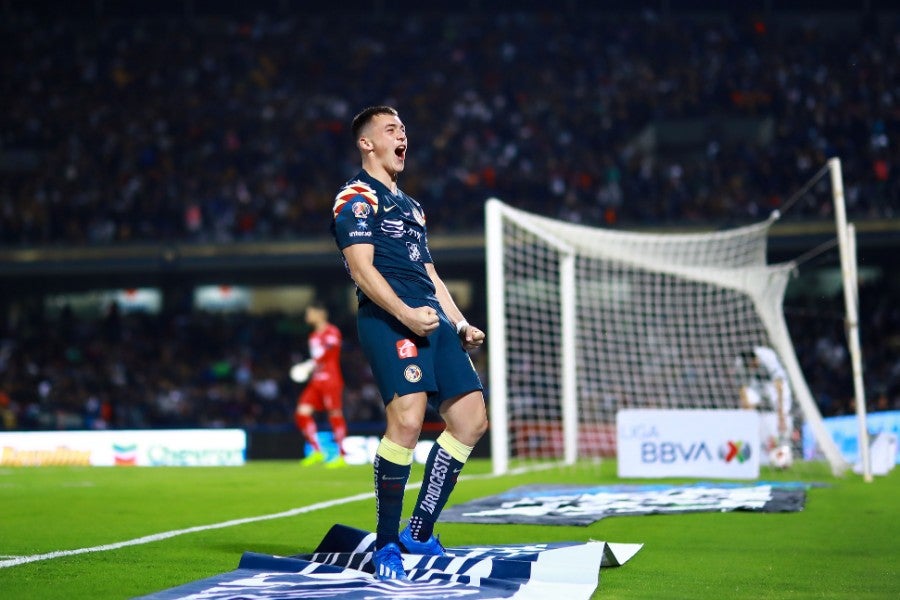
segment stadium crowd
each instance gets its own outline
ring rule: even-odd
[[[335,186],[356,170],[347,124],[356,110],[375,101],[397,104],[407,123],[414,152],[403,187],[429,207],[432,231],[480,228],[484,199],[494,195],[529,210],[593,224],[729,223],[765,216],[794,192],[833,155],[842,157],[852,218],[896,217],[900,208],[900,49],[895,18],[865,19],[860,14],[835,19],[717,14],[706,18],[634,12],[616,15],[577,12],[309,14],[285,16],[105,19],[36,17],[8,13],[0,24],[0,245],[83,244],[165,240],[222,242],[324,235]],[[697,117],[708,118],[702,145],[674,155],[642,152],[637,141],[648,124]],[[768,143],[727,137],[722,129],[728,118],[772,118]],[[828,217],[827,196],[795,207],[797,218]]]
[[[23,314],[0,329],[0,429],[50,429],[180,427],[230,427],[286,429],[293,426],[291,417],[300,386],[288,379],[289,366],[305,357],[307,332],[301,318],[279,314],[259,315],[196,312],[155,315],[139,313],[120,314],[115,308],[102,318],[77,317],[68,310],[49,318],[41,311]],[[835,306],[831,319],[823,319],[820,306],[811,319],[801,304],[789,312],[791,335],[809,385],[823,415],[853,414],[852,378],[839,306]],[[900,340],[893,338],[900,329],[900,302],[885,290],[863,288],[862,337],[864,348],[884,350],[863,353],[868,410],[900,410]],[[351,425],[383,420],[382,405],[369,368],[355,340],[353,316],[346,316],[335,321],[346,334],[341,363],[346,381],[345,412]],[[475,363],[486,383],[485,352],[474,354]]]
[[[854,219],[900,218],[900,39],[896,17],[832,19],[714,14],[698,17],[633,12],[622,15],[584,12],[316,14],[103,19],[31,16],[26,11],[4,14],[0,27],[0,247],[160,242],[219,242],[327,237],[333,192],[358,167],[348,128],[354,111],[375,101],[398,105],[410,133],[412,155],[401,186],[427,206],[431,232],[481,228],[484,200],[492,195],[537,213],[603,226],[724,225],[764,217],[794,193],[833,156],[842,157],[849,214]],[[209,426],[282,427],[289,423],[298,389],[286,371],[306,342],[301,324],[286,316],[223,315],[193,312],[159,316],[112,312],[102,319],[34,313],[0,321],[0,429],[51,429]],[[841,319],[826,326],[789,318],[802,366],[824,415],[852,411]],[[871,409],[900,409],[900,342],[889,337],[900,328],[896,289],[862,296],[876,299],[862,312],[864,345],[880,349],[864,357]],[[382,408],[363,357],[350,339],[345,352],[348,421],[380,421]],[[676,152],[641,150],[647,125],[704,118],[702,142]],[[723,130],[728,119],[770,123],[768,138],[736,140]],[[832,218],[827,197],[811,195],[794,206],[788,217],[802,219]]]
[[[0,429],[48,430],[125,428],[232,427],[285,429],[293,426],[292,416],[301,386],[288,379],[290,365],[306,358],[306,329],[301,316],[230,314],[195,312],[164,315],[141,313],[122,314],[113,306],[103,318],[78,317],[68,309],[51,318],[39,311],[19,317],[0,338]],[[371,374],[353,340],[346,341],[342,363],[347,384],[346,403],[348,420],[359,422],[379,421],[384,417]]]

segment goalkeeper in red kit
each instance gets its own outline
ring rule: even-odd
[[[313,416],[317,412],[327,412],[334,439],[340,453],[325,464],[330,468],[345,466],[343,443],[347,431],[342,402],[344,382],[340,364],[342,337],[340,330],[328,320],[328,312],[324,304],[314,303],[307,307],[305,314],[306,323],[313,328],[308,338],[310,359],[292,368],[292,377],[299,382],[308,377],[308,383],[298,398],[295,416],[296,425],[312,448],[312,452],[301,461],[303,467],[325,462],[326,458],[317,438],[317,427]]]

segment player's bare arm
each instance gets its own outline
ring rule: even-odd
[[[355,244],[345,248],[343,252],[352,278],[359,288],[367,297],[396,318],[407,327],[416,335],[424,337],[431,333],[438,327],[439,321],[437,313],[433,308],[427,306],[412,308],[400,299],[374,265],[374,246],[370,244]]]
[[[432,263],[426,263],[425,266],[427,272],[435,287],[437,297],[441,306],[445,313],[457,327],[465,348],[468,350],[476,348],[482,345],[485,338],[485,333],[478,328],[467,323],[462,313],[456,304],[443,281],[438,274]],[[463,329],[459,329],[459,325],[464,323]]]

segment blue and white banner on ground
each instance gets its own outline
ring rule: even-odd
[[[366,600],[411,598],[492,600],[499,599],[533,600],[561,597],[571,600],[589,599],[598,585],[600,568],[622,565],[639,551],[641,544],[608,544],[604,542],[567,542],[546,544],[449,547],[445,557],[404,554],[402,560],[411,582],[379,581],[373,576],[371,558],[375,534],[336,524],[312,554],[281,557],[247,552],[243,555],[237,570],[146,596],[138,600],[171,600],[193,598],[208,600],[277,598],[286,600],[316,598],[338,598],[342,600]]]
[[[826,429],[834,440],[843,457],[851,464],[859,463],[859,421],[855,415],[848,416],[828,417],[823,420]],[[900,436],[900,411],[869,412],[866,419],[868,432],[873,444],[881,432]],[[819,458],[819,451],[810,426],[804,423],[803,432],[803,455],[806,460],[811,460]],[[894,464],[900,464],[900,449],[895,445],[889,445],[893,450],[893,458]],[[890,438],[886,438],[882,443],[887,444]],[[881,460],[890,460],[883,457],[879,455]],[[875,449],[882,453],[882,447]]]
[[[640,478],[687,477],[742,479],[758,479],[760,460],[759,444],[760,428],[758,412],[750,410],[697,410],[625,409],[617,412],[617,460],[619,476]]]
[[[194,430],[137,430],[16,432],[0,433],[0,466],[238,466],[244,464],[246,453],[246,433],[239,429],[198,429]]]
[[[800,483],[778,482],[765,482],[744,484],[729,482],[717,483],[705,482],[687,485],[649,484],[645,485],[626,484],[601,486],[526,485],[517,487],[500,494],[474,500],[445,508],[441,516],[441,521],[483,524],[503,524],[585,526],[609,516],[625,516],[743,511],[756,512],[796,512],[804,509],[806,497],[806,485]]]

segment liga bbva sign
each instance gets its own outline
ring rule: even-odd
[[[688,410],[628,409],[617,412],[617,444],[618,476],[623,477],[696,477],[754,479],[759,477],[759,415],[753,410]]]

